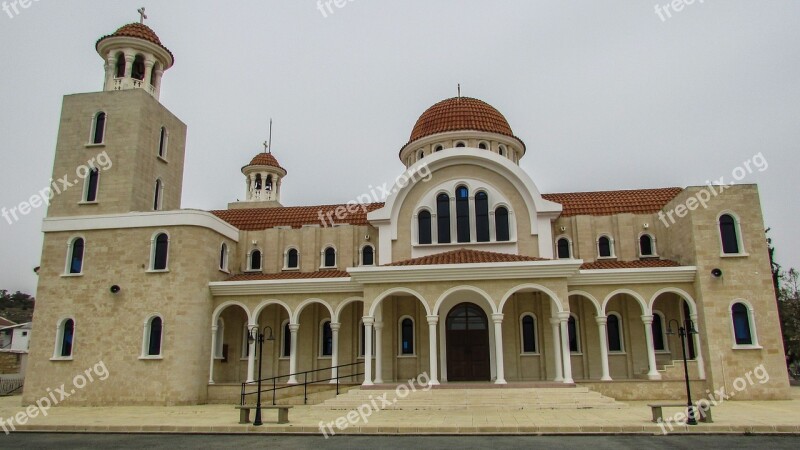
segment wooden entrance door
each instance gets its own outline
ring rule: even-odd
[[[487,381],[491,380],[489,334],[487,316],[479,306],[471,303],[462,303],[453,308],[447,316],[446,323],[447,381]]]

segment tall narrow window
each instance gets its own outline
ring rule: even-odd
[[[622,330],[619,316],[615,314],[609,314],[607,320],[607,330],[608,350],[612,352],[622,352]]]
[[[255,180],[255,190],[256,190],[260,191],[262,188],[262,179],[261,174],[257,174]]]
[[[573,353],[580,353],[580,345],[578,329],[577,321],[575,317],[571,315],[568,321],[568,332],[570,352]]]
[[[73,319],[67,319],[63,324],[61,330],[59,352],[60,357],[71,357],[73,352],[73,348],[74,328],[75,324]]]
[[[366,245],[362,250],[362,266],[374,266],[374,249],[371,245]]]
[[[322,325],[321,336],[321,340],[320,355],[324,357],[332,356],[333,350],[333,337],[331,325],[331,321],[325,320]]]
[[[148,324],[147,337],[147,346],[146,344],[147,351],[146,356],[160,356],[161,354],[163,320],[157,316],[155,317],[151,318]]]
[[[105,112],[101,112],[96,115],[95,120],[93,126],[94,126],[92,138],[92,144],[100,144],[104,143],[104,138],[106,123],[106,117],[107,117]]]
[[[160,134],[159,148],[158,152],[158,156],[162,158],[166,158],[167,151],[168,135],[167,129],[165,127],[161,127]]]
[[[484,192],[478,192],[475,197],[476,221],[476,233],[478,242],[490,242],[489,217],[488,195]]]
[[[442,244],[451,242],[450,205],[450,199],[448,195],[443,193],[437,197],[437,221],[438,243]]]
[[[419,212],[418,219],[418,244],[432,244],[431,213],[426,210]]]
[[[657,351],[666,351],[666,340],[664,332],[664,320],[662,315],[658,313],[654,313],[653,316],[652,330],[654,350]]]
[[[655,254],[652,236],[648,235],[649,234],[645,234],[640,237],[640,255],[644,257],[650,256],[654,256]]]
[[[89,171],[88,177],[86,183],[86,188],[84,200],[86,202],[95,202],[97,199],[98,188],[99,178],[99,169],[95,168]]]
[[[289,357],[291,354],[291,333],[289,323],[289,321],[286,321],[283,328],[283,344],[282,357]]]
[[[751,327],[749,309],[744,303],[735,303],[732,307],[732,317],[736,345],[753,345],[753,339]]]
[[[567,238],[560,238],[557,243],[557,253],[559,259],[571,259],[571,254],[570,243]]]
[[[125,56],[122,52],[117,55],[116,66],[116,75],[115,73],[116,78],[122,78],[125,76],[126,64]]]
[[[414,323],[412,319],[408,317],[401,320],[401,355],[413,355],[415,350],[414,349]]]
[[[471,238],[470,233],[470,218],[469,195],[469,191],[466,187],[462,186],[456,189],[456,195],[457,239],[459,243],[465,243],[470,242]]]
[[[250,257],[250,270],[257,271],[261,270],[262,266],[262,253],[258,250],[252,250]]]
[[[332,247],[328,247],[324,252],[324,267],[329,268],[336,267],[336,250]]]
[[[143,55],[136,55],[133,65],[132,72],[132,78],[139,80],[144,80],[146,72],[145,71],[145,63]]]
[[[726,214],[720,217],[719,221],[720,233],[722,242],[723,252],[725,254],[736,254],[740,253],[738,233],[736,221],[732,215]]]
[[[287,254],[286,269],[297,269],[299,266],[299,255],[298,250],[293,248],[288,250]]]
[[[162,180],[158,179],[155,184],[154,194],[153,211],[157,211],[161,210],[162,202],[162,197],[163,185]]]
[[[500,242],[506,242],[510,240],[510,231],[509,212],[507,208],[503,207],[498,207],[495,211],[495,226],[496,240]]]
[[[268,175],[266,179],[265,186],[265,190],[268,191],[272,191],[273,189],[273,179],[272,175]]]
[[[155,236],[153,247],[152,270],[157,271],[162,271],[167,270],[169,240],[167,234],[162,233]]]
[[[70,247],[70,253],[68,261],[69,261],[68,270],[68,274],[81,274],[83,266],[85,242],[83,238],[76,238],[72,243]]]
[[[536,339],[535,318],[530,314],[525,314],[522,318],[521,322],[522,344],[523,353],[537,353],[536,344]]]
[[[613,253],[612,244],[610,238],[606,236],[601,236],[598,241],[598,253],[600,258],[608,257],[612,257]]]
[[[228,267],[228,251],[227,244],[223,243],[221,246],[219,264],[219,269],[223,271],[227,271]]]

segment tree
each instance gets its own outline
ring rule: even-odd
[[[778,295],[778,306],[783,334],[787,364],[791,367],[796,367],[800,362],[800,274],[796,269],[791,269],[781,275],[782,281],[780,291]]]

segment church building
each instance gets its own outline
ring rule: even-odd
[[[24,401],[28,405],[102,361],[111,376],[70,394],[65,405],[182,405],[238,402],[241,383],[281,375],[280,384],[303,383],[298,373],[315,370],[317,379],[335,378],[339,371],[364,373],[341,381],[366,386],[399,384],[426,372],[435,386],[459,383],[494,385],[535,384],[583,387],[620,400],[685,398],[683,351],[696,396],[721,387],[732,390],[732,381],[760,367],[771,376],[737,394],[736,399],[788,399],[789,387],[758,189],[755,185],[729,186],[700,206],[697,199],[714,186],[564,193],[543,193],[519,162],[537,155],[515,133],[502,113],[484,101],[460,96],[439,101],[419,116],[406,143],[398,143],[403,174],[385,202],[311,206],[283,206],[281,196],[299,167],[282,167],[270,148],[241,163],[246,199],[211,212],[181,208],[187,126],[158,101],[176,59],[150,27],[134,22],[95,43],[106,70],[102,91],[64,96],[52,177],[57,180],[101,154],[114,163],[108,168],[92,167],[78,185],[53,197],[43,224],[44,239]],[[251,332],[256,329],[270,333],[260,358]]]

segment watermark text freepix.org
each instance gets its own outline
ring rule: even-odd
[[[41,0],[4,0],[0,8],[12,19],[21,14],[20,8],[24,10],[30,8],[34,2],[37,2]]]
[[[73,376],[71,388],[67,387],[66,382],[56,389],[46,388],[47,395],[41,398],[24,410],[7,419],[0,418],[0,427],[7,435],[16,430],[16,425],[25,425],[29,420],[37,417],[41,414],[43,417],[47,416],[49,410],[74,394],[97,380],[104,381],[108,379],[110,374],[104,362],[100,361],[91,368],[87,369],[83,372]]]
[[[36,209],[44,205],[49,205],[51,200],[57,195],[61,194],[85,179],[94,171],[107,171],[114,165],[106,151],[103,152],[92,158],[84,165],[79,166],[75,172],[77,178],[70,180],[70,176],[66,175],[56,180],[51,179],[49,185],[45,187],[25,201],[23,201],[16,206],[9,208],[4,207],[0,208],[0,215],[6,220],[9,225],[12,225],[20,220],[22,216],[26,216]]]
[[[683,11],[684,8],[697,2],[702,4],[706,0],[673,0],[663,6],[658,4],[655,5],[655,12],[661,20],[662,22],[666,22],[667,20],[672,18],[672,12],[677,13]]]
[[[338,9],[341,9],[356,0],[317,0],[317,8],[320,12],[324,18],[328,18],[329,14],[332,15],[335,13],[334,6]]]

